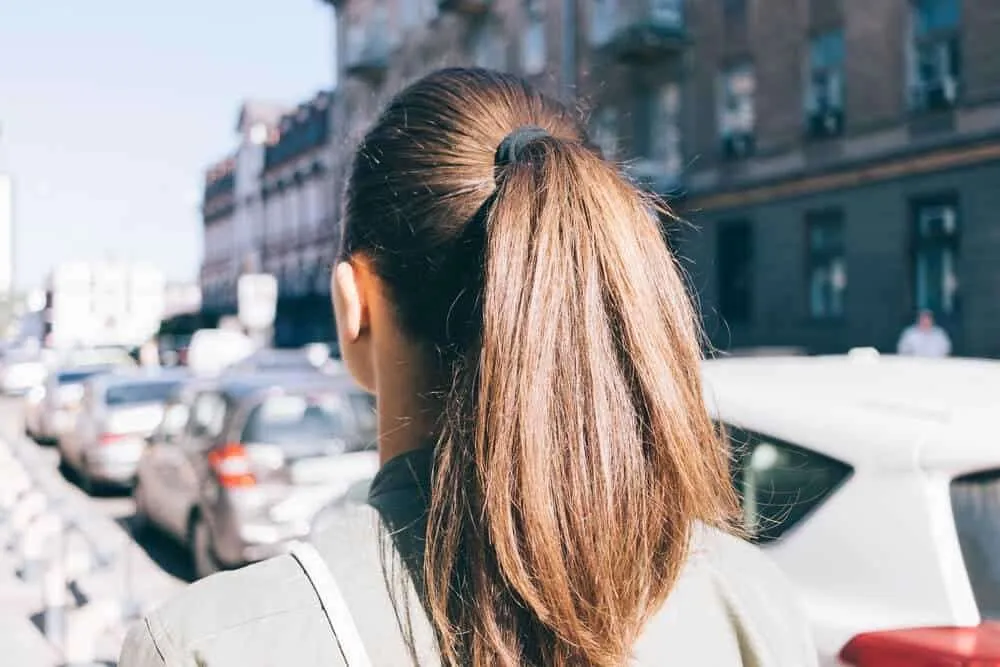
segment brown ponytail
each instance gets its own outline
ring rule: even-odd
[[[416,83],[392,102],[360,149],[349,189],[345,251],[368,253],[391,290],[404,326],[442,370],[441,389],[446,407],[437,450],[424,565],[425,602],[447,665],[624,665],[644,623],[665,600],[685,559],[693,522],[725,525],[735,509],[726,453],[702,404],[696,321],[677,269],[662,239],[653,205],[587,145],[584,133],[564,108],[513,77],[480,70],[446,70]],[[495,150],[509,132],[526,125],[541,127],[511,158],[494,165]]]

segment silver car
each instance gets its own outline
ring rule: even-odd
[[[250,376],[222,378],[213,385],[199,384],[182,393],[166,410],[164,422],[152,438],[141,460],[134,492],[137,525],[153,524],[189,546],[197,576],[259,560],[284,552],[296,540],[308,538],[316,512],[377,471],[374,408],[371,398],[346,378],[310,374],[287,376]]]
[[[97,485],[131,486],[135,479],[138,463],[149,436],[162,421],[167,401],[186,376],[176,371],[132,372],[101,374],[88,380],[84,387],[80,411],[74,428],[59,440],[60,462],[64,468],[77,475],[84,489],[90,491]]]
[[[36,406],[29,405],[29,411],[26,430],[41,443],[56,443],[66,434],[74,429],[83,396],[85,382],[93,376],[113,371],[115,367],[104,365],[61,368],[51,371],[46,378],[43,390],[39,392]]]

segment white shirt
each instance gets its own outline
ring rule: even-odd
[[[898,344],[898,354],[903,355],[925,357],[947,357],[951,352],[951,342],[946,332],[939,327],[935,326],[925,330],[916,325],[912,325],[903,332]]]

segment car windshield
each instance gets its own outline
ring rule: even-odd
[[[347,395],[335,393],[317,395],[286,395],[270,397],[254,409],[244,430],[244,442],[280,445],[293,445],[305,442],[319,442],[335,440],[356,440],[359,432],[358,424]]]
[[[985,619],[1000,620],[1000,522],[1000,470],[957,478],[951,485],[952,508],[954,515],[959,542],[972,588],[981,616]]]
[[[140,382],[114,385],[108,388],[105,395],[105,401],[108,406],[116,406],[147,403],[165,403],[173,394],[180,384],[176,382],[156,381],[158,382]]]

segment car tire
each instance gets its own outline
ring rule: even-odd
[[[191,551],[191,558],[195,576],[199,579],[212,575],[220,570],[219,565],[214,553],[214,546],[210,528],[208,524],[199,514],[195,514],[191,522],[189,533],[189,543]]]

